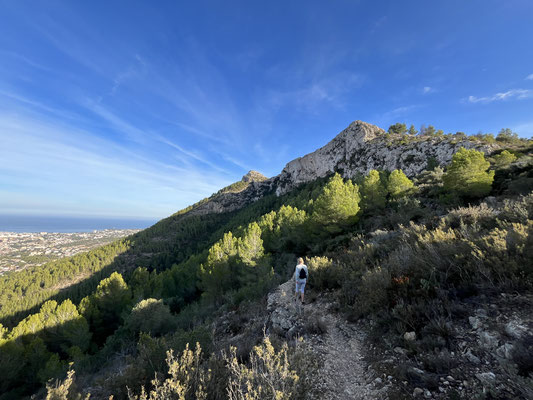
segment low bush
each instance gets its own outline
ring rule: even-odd
[[[339,287],[340,274],[341,272],[337,266],[331,260],[326,257],[311,257],[307,262],[309,273],[309,284],[314,288],[321,290],[328,288],[335,288]]]

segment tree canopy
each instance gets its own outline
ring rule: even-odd
[[[360,209],[359,203],[360,197],[358,186],[353,184],[351,180],[344,181],[342,177],[336,173],[327,183],[314,203],[314,211],[313,216],[314,220],[323,226],[330,232],[335,232],[341,230],[343,226],[350,225],[357,222],[357,215]]]
[[[484,153],[473,149],[469,149],[461,148],[458,152],[453,155],[451,163],[448,167],[443,177],[444,189],[464,197],[471,197],[473,198],[480,197],[489,193],[491,189],[494,176],[494,171],[488,171],[490,164],[485,158]]]

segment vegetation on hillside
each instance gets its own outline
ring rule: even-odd
[[[103,366],[111,369],[119,353],[126,362],[118,379],[97,382],[105,394],[114,393],[117,398],[145,398],[173,391],[182,398],[222,398],[235,387],[244,388],[267,377],[269,368],[283,369],[283,380],[277,374],[268,378],[293,389],[297,379],[282,347],[275,350],[267,340],[251,356],[248,364],[231,352],[227,357],[228,371],[222,373],[224,361],[216,357],[208,326],[214,315],[258,300],[292,270],[295,254],[309,256],[311,287],[335,289],[342,309],[353,318],[368,315],[378,315],[380,332],[413,330],[430,341],[440,320],[458,316],[450,312],[450,300],[498,286],[520,291],[532,289],[533,208],[532,148],[523,147],[513,160],[506,153],[487,161],[482,153],[470,149],[458,152],[445,172],[439,166],[412,181],[400,171],[375,171],[353,181],[337,175],[307,184],[279,198],[271,194],[236,212],[203,216],[190,216],[181,212],[132,237],[86,254],[1,278],[2,321],[7,328],[0,326],[0,398],[16,398],[36,392],[47,384],[52,391],[63,386],[50,384],[67,373],[70,363],[79,376],[94,377]],[[477,204],[487,193],[510,198],[496,209]],[[61,290],[58,286],[82,276],[84,280]],[[192,377],[183,375],[183,364],[199,372]],[[218,377],[212,382],[206,372],[210,369]],[[186,346],[201,343],[195,353]],[[264,398],[257,394],[250,394],[249,398]],[[264,371],[254,378],[254,370]],[[171,354],[183,354],[179,360]],[[160,379],[152,383],[155,373]]]

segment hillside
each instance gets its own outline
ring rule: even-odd
[[[250,398],[269,398],[274,387],[287,398],[322,398],[331,392],[332,378],[343,368],[365,371],[364,383],[343,375],[345,385],[333,398],[384,398],[409,398],[415,395],[437,398],[472,398],[476,396],[527,398],[532,394],[532,319],[533,255],[533,144],[526,140],[499,140],[491,142],[461,135],[423,136],[390,133],[358,120],[317,151],[288,163],[280,174],[269,179],[251,170],[242,180],[128,238],[86,253],[0,278],[0,356],[0,399],[17,398],[35,393],[44,397],[46,383],[52,393],[55,379],[64,379],[70,362],[78,377],[71,391],[91,392],[92,398],[123,397],[139,395],[141,386],[157,391],[182,389],[186,398],[228,398],[226,393],[250,391],[246,382],[265,391]],[[273,301],[271,296],[291,284],[275,289],[289,278],[297,255],[305,256],[310,269],[309,298],[302,315],[286,302]],[[198,341],[204,353],[186,353],[187,358],[168,360],[172,375],[167,375],[166,351],[172,349],[178,354]],[[197,372],[187,378],[177,366],[181,364]],[[327,369],[320,379],[312,377],[321,366]],[[155,373],[163,386],[150,386]],[[277,314],[287,317],[281,326]]]

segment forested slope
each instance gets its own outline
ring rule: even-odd
[[[374,170],[345,180],[337,173],[305,183],[279,197],[265,189],[262,197],[229,212],[203,213],[180,212],[127,239],[77,257],[50,264],[41,270],[29,270],[2,279],[2,317],[6,327],[0,326],[0,389],[3,398],[18,398],[36,392],[52,379],[63,378],[71,362],[85,387],[101,387],[93,395],[104,398],[113,392],[118,399],[126,396],[126,385],[138,394],[141,385],[149,385],[155,373],[165,373],[165,352],[170,349],[181,351],[187,343],[201,343],[207,361],[212,368],[208,398],[225,398],[228,376],[223,371],[225,362],[216,357],[209,322],[222,313],[249,308],[291,271],[296,254],[309,257],[313,288],[335,290],[339,304],[350,318],[379,314],[382,326],[395,326],[401,312],[399,330],[412,329],[420,335],[432,321],[447,317],[447,298],[471,291],[477,293],[492,285],[523,292],[531,290],[533,274],[531,268],[533,161],[531,144],[523,141],[505,152],[501,148],[488,159],[479,151],[460,148],[445,171],[436,165],[411,179],[400,170]],[[102,367],[112,372],[113,380],[99,381]],[[421,301],[435,305],[435,312],[429,316]],[[249,348],[243,347],[236,363],[241,362]],[[494,206],[479,205],[484,198]]]

